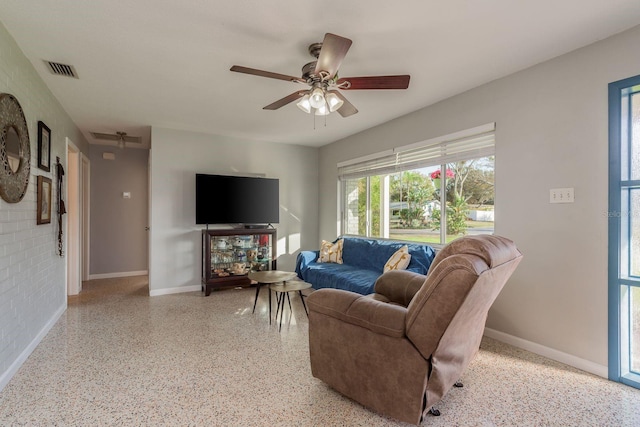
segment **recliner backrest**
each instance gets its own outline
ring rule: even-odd
[[[511,240],[497,236],[482,235],[478,236],[468,236],[455,240],[438,253],[422,287],[416,294],[407,308],[406,335],[424,358],[430,361],[431,368],[427,381],[425,408],[429,408],[438,402],[460,377],[478,350],[483,333],[488,311],[506,282],[522,259],[522,255]]]
[[[439,251],[431,266],[424,285],[416,294],[407,308],[406,328],[407,336],[426,359],[432,356],[445,332],[462,307],[475,286],[483,287],[474,293],[480,295],[485,299],[474,301],[474,305],[463,309],[464,318],[480,320],[483,330],[488,310],[509,277],[519,262],[522,256],[512,241],[503,237],[490,235],[466,236],[452,242]],[[484,273],[498,268],[497,274]],[[485,280],[478,280],[485,274]]]
[[[455,313],[444,331],[430,357],[431,367],[426,394],[427,402],[431,406],[439,401],[444,395],[462,375],[477,352],[484,332],[488,311],[506,282],[521,260],[521,254],[513,259],[487,269],[480,273],[477,279],[466,295],[463,302]]]
[[[489,268],[502,264],[521,254],[511,240],[497,235],[476,235],[474,236],[467,236],[454,240],[437,253],[436,257],[430,267],[430,272],[438,263],[452,255],[457,254],[473,254],[483,259]]]

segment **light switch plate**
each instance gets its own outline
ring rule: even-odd
[[[123,192],[122,197],[125,199],[130,199],[131,197],[131,193],[129,192]]]
[[[574,188],[573,187],[569,188],[562,188],[550,189],[550,203],[574,203],[575,199],[574,194]]]

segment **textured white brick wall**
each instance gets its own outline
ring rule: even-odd
[[[0,389],[23,360],[27,352],[41,338],[40,334],[66,306],[65,259],[56,255],[57,241],[56,219],[52,209],[52,223],[44,225],[36,225],[36,184],[38,175],[47,176],[55,185],[54,166],[57,155],[66,168],[66,144],[65,137],[69,137],[84,153],[88,152],[86,142],[77,128],[38,75],[32,64],[28,61],[5,28],[0,23],[0,93],[10,93],[18,99],[26,116],[31,144],[31,174],[26,195],[19,203],[11,204],[0,200]],[[37,124],[40,119],[52,130],[51,173],[37,168]],[[56,196],[54,184],[53,201]]]

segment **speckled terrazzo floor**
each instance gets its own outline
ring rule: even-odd
[[[311,376],[308,361],[307,320],[298,298],[292,299],[294,315],[286,321],[280,333],[275,325],[269,326],[265,291],[255,314],[251,313],[255,289],[218,291],[207,297],[198,292],[148,298],[146,277],[89,281],[81,295],[70,299],[67,311],[0,394],[0,425],[5,426],[155,426],[382,426],[405,425],[373,413],[336,393]],[[451,390],[440,405],[441,417],[428,416],[423,426],[640,426],[640,390],[623,386],[486,338],[479,353],[462,379],[466,387]]]

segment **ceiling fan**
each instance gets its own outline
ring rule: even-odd
[[[130,143],[141,144],[141,136],[130,136],[125,132],[117,132],[113,134],[94,132],[90,132],[91,136],[95,139],[99,140],[112,141],[117,141],[117,145],[120,149],[124,149],[126,143]]]
[[[264,107],[267,110],[276,110],[298,99],[297,106],[306,113],[318,115],[327,115],[336,110],[342,117],[347,117],[359,112],[337,89],[343,90],[394,89],[405,89],[409,86],[410,75],[402,75],[357,77],[338,77],[338,70],[352,43],[352,40],[327,32],[322,43],[314,43],[309,46],[309,53],[317,60],[308,63],[302,67],[302,77],[291,76],[235,65],[231,67],[231,71],[288,81],[308,85],[310,89],[299,90]]]

